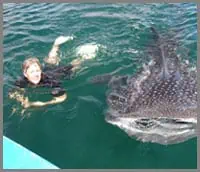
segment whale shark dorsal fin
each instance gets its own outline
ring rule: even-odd
[[[154,40],[158,41],[160,37],[159,33],[158,33],[154,27],[150,27],[150,28],[154,35],[153,34]]]
[[[165,55],[164,49],[164,45],[161,44],[160,46],[161,56],[160,58],[162,66],[162,73],[160,74],[162,74],[164,78],[169,78],[170,74],[169,76],[169,73],[167,65],[167,60],[168,60]]]
[[[165,45],[162,39],[160,34],[158,33],[154,27],[150,27],[151,30],[153,34],[154,43],[156,48],[157,54],[157,55],[155,58],[154,56],[156,64],[160,64],[159,65],[161,71],[160,76],[165,79],[169,77],[168,65],[166,64],[168,64],[168,60],[165,50]]]

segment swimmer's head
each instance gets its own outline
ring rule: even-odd
[[[42,74],[42,68],[40,63],[38,59],[36,58],[29,58],[25,60],[22,67],[24,76],[32,83],[36,85],[40,82]]]

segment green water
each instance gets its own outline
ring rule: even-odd
[[[120,129],[105,122],[104,117],[107,107],[105,94],[107,90],[106,85],[92,85],[87,82],[88,78],[95,75],[113,71],[122,66],[121,74],[133,74],[142,64],[146,58],[144,54],[145,47],[148,43],[151,34],[149,28],[152,24],[161,32],[168,32],[172,30],[176,31],[176,36],[179,40],[181,45],[189,50],[188,55],[189,59],[196,64],[197,54],[197,8],[195,4],[81,4],[4,4],[3,18],[4,38],[3,42],[4,68],[4,102],[3,106],[4,128],[4,135],[5,135],[38,154],[61,168],[156,168],[196,168],[197,164],[197,143],[196,139],[192,139],[186,142],[179,144],[167,146],[149,143],[143,143],[130,138]],[[67,89],[68,95],[68,100],[61,104],[37,109],[30,109],[26,111],[21,115],[22,108],[14,101],[8,100],[8,90],[12,87],[12,83],[21,73],[21,65],[24,59],[31,56],[37,56],[41,61],[48,53],[55,38],[60,35],[74,35],[75,39],[67,43],[61,47],[62,57],[62,64],[66,64],[76,58],[76,47],[92,42],[102,45],[94,59],[85,62],[77,73],[75,78],[69,81],[64,81],[63,86]],[[47,95],[31,95],[40,98],[47,98]],[[12,108],[17,108],[16,112],[11,115]]]

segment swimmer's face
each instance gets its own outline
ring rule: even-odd
[[[24,76],[32,83],[36,85],[40,82],[41,78],[42,71],[40,67],[37,63],[34,63],[30,65],[24,73]]]

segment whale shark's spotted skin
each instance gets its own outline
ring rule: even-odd
[[[106,121],[121,128],[129,135],[134,137],[138,140],[145,142],[153,142],[163,144],[169,144],[180,143],[196,136],[197,118],[197,114],[196,110],[197,106],[197,87],[196,68],[191,68],[190,64],[186,61],[181,60],[176,54],[177,44],[176,42],[158,34],[154,28],[151,28],[156,42],[150,47],[148,51],[152,58],[148,65],[144,66],[142,70],[133,76],[115,76],[111,74],[95,76],[90,82],[96,83],[106,81],[108,81],[111,89],[107,96],[107,101],[109,108],[106,117]]]

